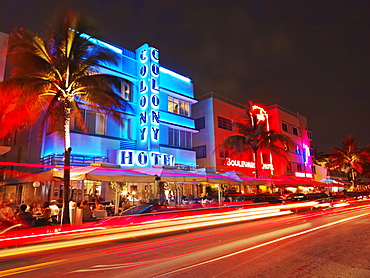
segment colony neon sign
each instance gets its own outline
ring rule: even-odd
[[[238,160],[227,158],[226,159],[226,165],[229,166],[239,167],[244,168],[248,168],[255,169],[255,162],[251,162],[247,161]],[[262,164],[262,169],[274,170],[273,164]]]
[[[160,102],[159,93],[159,54],[158,50],[152,47],[142,48],[139,54],[139,88],[140,94],[139,105],[140,109],[139,120],[139,128],[140,142],[143,144],[148,143],[149,149],[156,149],[158,146],[160,132],[159,125],[160,118],[159,109]]]

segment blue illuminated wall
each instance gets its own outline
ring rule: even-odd
[[[131,85],[131,97],[128,108],[123,116],[128,123],[124,128],[117,126],[111,119],[107,118],[104,135],[79,132],[72,130],[71,137],[72,155],[93,157],[97,160],[105,161],[123,166],[177,166],[183,168],[195,168],[196,164],[195,153],[190,146],[177,146],[169,143],[169,130],[175,129],[180,133],[192,134],[196,132],[191,114],[185,116],[168,111],[168,96],[184,101],[191,105],[197,102],[194,98],[192,79],[161,66],[159,50],[145,43],[134,52],[94,39],[95,43],[108,48],[117,56],[118,65],[102,65],[101,72],[119,76]],[[47,134],[43,145],[42,158],[63,153],[63,140],[54,134]]]

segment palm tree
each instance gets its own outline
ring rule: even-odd
[[[13,64],[13,70],[10,78],[6,80],[0,85],[1,93],[14,95],[14,99],[23,99],[23,106],[27,108],[27,112],[35,117],[28,122],[33,123],[38,118],[47,119],[50,127],[64,136],[64,196],[63,204],[66,212],[68,207],[70,182],[70,159],[71,149],[70,134],[71,114],[78,124],[86,131],[80,107],[82,105],[88,105],[91,110],[108,115],[119,124],[123,124],[122,113],[125,109],[126,103],[117,92],[117,85],[121,81],[116,77],[105,74],[99,74],[99,67],[107,63],[113,63],[117,59],[106,49],[96,44],[86,36],[81,35],[87,33],[89,29],[84,18],[69,11],[62,20],[61,24],[58,28],[48,30],[41,34],[37,34],[22,28],[15,30],[11,36],[9,49],[10,55],[10,60]],[[22,105],[8,105],[9,111],[23,115]],[[68,219],[68,213],[64,213],[64,221]],[[9,112],[2,117],[9,116]]]
[[[324,152],[318,150],[318,147],[313,147],[314,151],[314,157],[313,155],[312,160],[313,164],[318,165],[320,165],[320,162],[326,162],[327,160],[327,154],[326,156]]]
[[[370,152],[369,148],[359,148],[360,141],[356,141],[353,135],[349,135],[343,139],[342,144],[342,148],[332,147],[332,150],[329,156],[329,160],[326,164],[326,167],[331,170],[348,173],[349,180],[353,188],[355,185],[356,176],[363,173],[364,165],[370,162]]]
[[[292,145],[292,141],[290,137],[273,130],[269,130],[267,118],[260,115],[254,108],[253,103],[249,101],[249,105],[246,109],[241,121],[233,122],[240,134],[233,135],[226,138],[220,146],[221,147],[231,150],[233,154],[241,155],[252,152],[254,157],[255,165],[255,178],[259,178],[260,152],[264,151],[268,151],[274,154],[282,157],[286,159],[286,150],[283,146]]]

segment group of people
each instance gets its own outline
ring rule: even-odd
[[[18,224],[22,228],[47,225],[54,224],[58,223],[59,213],[60,215],[60,210],[55,200],[50,202],[45,202],[41,205],[33,201],[30,205],[22,204],[19,209],[15,209],[10,202],[0,204],[0,219],[2,223],[6,223],[4,225]]]
[[[94,219],[93,214],[94,211],[96,210],[101,211],[99,210],[104,210],[104,208],[98,199],[96,199],[93,205],[90,207],[87,201],[85,200],[82,201],[80,206],[79,207],[81,210],[82,208],[82,220],[85,221],[92,220]]]
[[[58,206],[56,201],[54,200],[50,202],[46,201],[41,204],[36,202],[31,202],[28,206],[27,204],[23,204],[16,208],[11,202],[5,203],[0,203],[0,231],[4,228],[11,227],[9,226],[17,225],[21,228],[26,228],[36,226],[43,226],[55,224],[60,223],[61,210]],[[104,208],[98,199],[96,199],[93,205],[89,204],[86,200],[82,201],[79,207],[82,211],[82,215],[83,221],[89,221],[94,220],[94,211],[100,211],[105,210]]]

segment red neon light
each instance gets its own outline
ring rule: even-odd
[[[0,165],[9,166],[18,166],[27,167],[50,168],[67,168],[71,169],[74,167],[72,166],[68,166],[68,167],[61,165],[50,165],[40,164],[26,163],[8,162],[0,162]]]

